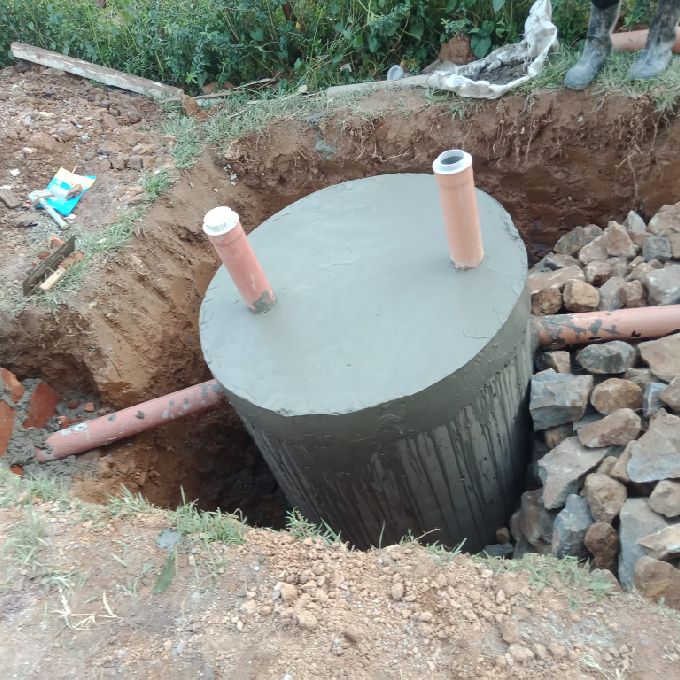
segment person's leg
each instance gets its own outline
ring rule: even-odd
[[[654,78],[664,71],[670,63],[672,58],[672,47],[676,38],[676,28],[680,19],[680,0],[659,0],[657,11],[651,25],[647,42],[645,48],[629,71],[629,78],[636,80],[642,80]]]
[[[583,53],[580,59],[567,73],[565,77],[565,87],[579,91],[590,85],[610,54],[612,49],[611,34],[619,15],[620,0],[593,0],[591,9],[586,42]]]

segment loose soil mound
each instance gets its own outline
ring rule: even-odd
[[[16,485],[0,482],[0,516],[0,532],[7,538],[0,560],[0,573],[8,585],[0,595],[1,676],[5,677],[70,679],[74,677],[215,678],[531,678],[674,677],[680,657],[680,628],[677,622],[631,594],[603,594],[603,583],[592,582],[573,564],[540,558],[518,563],[475,561],[465,556],[435,555],[413,542],[369,552],[354,552],[311,536],[300,541],[285,533],[249,530],[242,546],[208,542],[208,534],[185,536],[173,548],[175,517],[162,511],[137,513],[124,504],[104,509],[61,501],[43,502],[26,492],[16,498]],[[33,550],[26,549],[26,539],[40,536]]]

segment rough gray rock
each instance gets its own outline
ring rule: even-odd
[[[634,382],[621,378],[610,378],[595,386],[590,397],[590,402],[598,412],[607,415],[612,413],[620,409],[625,408],[636,410],[642,408],[642,391]]]
[[[561,291],[567,281],[573,279],[585,280],[583,272],[579,266],[572,266],[553,271],[541,272],[533,272],[528,275],[528,282],[529,292],[533,293],[552,286],[557,286]]]
[[[553,526],[553,518],[546,510],[541,501],[542,491],[538,489],[524,492],[521,497],[519,510],[511,517],[510,524],[512,535],[518,543],[523,540],[538,552],[544,554],[550,551]]]
[[[611,263],[604,261],[593,261],[586,266],[585,271],[585,275],[587,283],[598,287],[604,284],[612,275],[612,268]]]
[[[609,258],[606,262],[610,265],[611,269],[611,277],[617,277],[625,279],[628,274],[628,260],[625,258]]]
[[[512,556],[514,550],[514,546],[510,543],[506,543],[504,544],[490,544],[485,546],[483,550],[489,557],[502,558],[508,558]]]
[[[608,473],[613,478],[625,484],[629,483],[630,480],[627,467],[630,460],[630,448],[631,444],[628,444],[624,449],[622,453],[618,458],[616,462]]]
[[[659,395],[660,400],[670,407],[673,410],[677,412],[680,411],[680,376],[676,376],[669,384]]]
[[[581,249],[578,256],[579,261],[583,264],[586,265],[594,261],[603,261],[607,259],[608,253],[605,247],[604,236],[599,236]]]
[[[643,537],[638,540],[638,544],[643,547],[649,556],[655,559],[669,561],[673,560],[680,557],[680,523],[676,523]]]
[[[610,221],[602,237],[602,243],[609,256],[631,258],[636,255],[637,249],[635,245],[628,234],[627,230],[620,224],[614,221]]]
[[[631,368],[626,371],[623,378],[634,383],[643,390],[648,383],[652,381],[651,369],[646,368]]]
[[[640,343],[638,346],[642,360],[650,367],[652,373],[662,381],[666,382],[670,382],[676,375],[680,375],[680,334],[676,334],[655,340]]]
[[[649,232],[656,235],[669,236],[680,231],[680,203],[672,205],[664,205],[650,221],[648,227]]]
[[[595,287],[583,281],[576,279],[572,279],[565,284],[563,295],[564,305],[567,311],[577,313],[593,311],[597,309],[600,303],[600,293]]]
[[[624,222],[624,225],[632,241],[637,245],[641,245],[642,241],[648,234],[644,220],[636,213],[634,211],[630,211]]]
[[[645,556],[638,560],[635,570],[635,585],[638,591],[645,597],[655,602],[663,601],[666,606],[680,609],[680,570],[668,563]]]
[[[582,446],[577,437],[571,437],[566,439],[554,449],[546,454],[538,463],[538,472],[543,485],[542,500],[546,509],[556,509],[563,506],[568,495],[578,493],[582,479],[590,472],[596,468],[604,458],[612,452],[611,447],[592,449]]]
[[[680,300],[680,265],[674,264],[668,265],[663,268],[650,271],[644,275],[642,282],[647,290],[649,303],[651,305],[666,305],[677,304]]]
[[[563,373],[567,374],[571,373],[571,357],[569,352],[565,351],[555,351],[551,352],[541,352],[537,354],[535,361],[536,366],[538,371],[552,369],[559,373]]]
[[[578,226],[562,236],[560,238],[555,245],[554,251],[561,254],[572,255],[576,253],[583,247],[599,236],[603,235],[603,230],[596,225],[589,225],[585,226]]]
[[[564,441],[565,439],[574,435],[574,428],[572,423],[566,423],[566,424],[547,429],[543,432],[544,441],[549,451],[554,448]]]
[[[539,316],[557,314],[562,307],[563,303],[562,293],[559,286],[553,285],[531,293],[531,304],[532,314]]]
[[[576,494],[572,494],[567,497],[564,509],[556,516],[554,524],[551,548],[553,555],[561,558],[567,556],[586,557],[585,537],[588,528],[593,522],[587,501]]]
[[[628,466],[628,473],[631,481],[637,483],[652,482],[667,479],[680,478],[680,417],[659,412],[651,421],[649,429],[640,439],[630,443],[629,447],[631,457]]]
[[[542,430],[577,420],[583,415],[588,403],[588,398],[593,385],[593,376],[576,376],[569,374],[556,373],[552,368],[533,375],[531,383],[530,411],[534,424],[534,430]]]
[[[667,387],[665,383],[651,382],[646,385],[643,393],[642,406],[644,418],[649,418],[656,413],[662,408],[663,404],[661,401],[660,396]]]
[[[631,590],[635,584],[635,566],[637,561],[645,555],[645,550],[636,542],[641,538],[668,525],[664,518],[652,511],[647,500],[643,498],[633,498],[625,502],[619,514],[620,520],[619,538],[620,542],[619,565],[619,580],[624,590]]]
[[[625,485],[607,475],[592,473],[585,478],[584,491],[592,516],[596,521],[609,522],[616,517],[627,498],[627,491]]]
[[[570,266],[575,266],[580,267],[579,261],[571,255],[551,252],[533,266],[530,271],[555,271],[555,270]]]
[[[631,409],[626,408],[617,410],[601,419],[578,430],[578,440],[585,446],[592,448],[614,445],[624,446],[638,437],[641,426],[641,418]]]
[[[620,298],[626,308],[639,308],[647,305],[647,296],[643,284],[639,281],[631,281],[626,283],[620,294]]]
[[[662,480],[655,487],[650,496],[650,506],[655,512],[668,518],[680,517],[680,482],[667,480]]]
[[[618,533],[609,522],[598,522],[596,521],[588,527],[584,541],[587,549],[593,555],[594,567],[602,569],[606,569],[612,572],[616,570],[619,547],[619,540]]]
[[[607,343],[590,345],[579,351],[576,356],[576,360],[583,369],[595,374],[621,374],[634,365],[636,356],[634,347],[622,341],[615,340]]]
[[[649,261],[653,259],[657,259],[662,262],[669,260],[672,257],[671,246],[669,239],[662,236],[647,236],[642,243],[642,256],[644,260]]]
[[[621,276],[615,275],[610,278],[603,284],[599,290],[600,298],[599,305],[599,309],[605,311],[612,311],[620,309],[624,306],[624,292],[626,288],[626,280]]]

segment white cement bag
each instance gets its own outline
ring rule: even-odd
[[[484,58],[465,65],[443,64],[427,77],[419,76],[415,77],[424,80],[419,83],[426,87],[451,91],[463,97],[485,98],[490,99],[497,98],[514,88],[536,76],[542,70],[549,53],[557,44],[557,28],[551,21],[552,9],[550,0],[535,0],[525,24],[525,37],[520,43],[506,46],[497,49]]]

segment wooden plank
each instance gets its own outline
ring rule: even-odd
[[[183,94],[181,89],[122,72],[85,61],[22,43],[12,43],[11,48],[12,55],[16,58],[56,69],[110,86],[161,99],[181,99]]]
[[[39,264],[35,268],[24,281],[22,285],[22,289],[25,297],[32,294],[40,285],[43,281],[55,272],[67,256],[74,252],[75,249],[76,239],[73,235],[68,241]]]

